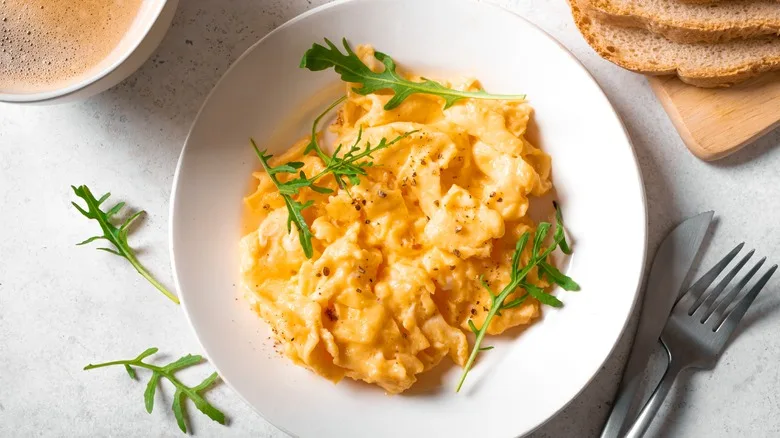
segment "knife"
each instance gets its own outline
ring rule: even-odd
[[[663,328],[678,297],[714,215],[713,210],[685,220],[667,235],[657,251],[651,268],[643,302],[642,312],[628,362],[609,417],[600,438],[618,438],[626,424],[630,424],[634,419],[638,402],[636,394],[650,356],[657,344]]]

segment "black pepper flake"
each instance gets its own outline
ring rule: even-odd
[[[364,198],[361,202],[363,206],[364,204],[364,207],[367,203],[367,202]]]
[[[290,341],[291,341],[291,342],[295,340],[295,339],[293,336]]]
[[[358,293],[362,293],[362,290],[360,288],[356,288],[356,292]]]
[[[326,307],[325,313],[329,320],[332,321],[336,321],[338,320],[338,316],[336,315],[335,310],[329,307],[327,309]]]
[[[478,314],[477,313],[477,310],[474,308],[471,309],[471,314],[474,315]]]
[[[327,266],[323,268],[322,273],[325,277],[329,276],[330,272],[329,266],[328,268]]]
[[[416,178],[415,180],[414,178],[411,182],[412,187],[413,186],[416,186],[417,184]]]
[[[487,312],[490,310],[485,306],[483,306],[483,311]]]
[[[412,174],[412,177],[416,177],[417,176],[417,172],[415,170]]]
[[[264,203],[263,208],[267,210],[270,209],[270,205],[269,204],[265,204]]]
[[[378,193],[378,195],[380,198],[384,198],[387,197],[387,194],[383,191],[380,190]]]
[[[451,271],[454,271],[456,267],[455,265],[450,265],[449,267]]]
[[[426,219],[429,221],[430,221],[430,217],[426,215]]]
[[[366,219],[364,223],[366,224],[370,224],[370,220]]]
[[[497,200],[498,203],[503,202],[503,198],[501,197],[500,196]]]
[[[478,301],[477,299],[476,304],[479,305],[480,303],[479,299]]]
[[[362,266],[358,266],[358,272],[361,274],[365,274],[366,271],[365,270]]]
[[[492,198],[496,196],[496,192],[491,192],[489,195],[490,198]]]
[[[422,166],[427,165],[427,163],[425,159],[422,159],[420,163],[421,163]]]
[[[437,157],[438,159],[442,159],[443,158],[443,154],[441,153],[439,153]]]
[[[440,202],[438,200],[434,200],[433,204],[437,207],[441,206],[440,205]]]
[[[361,206],[359,205],[355,205],[355,207],[356,211],[360,211],[361,210]]]
[[[323,275],[321,273],[317,273],[316,276],[316,277],[320,277]]]
[[[460,251],[458,249],[454,249],[453,252],[453,253],[456,257],[460,257],[461,255]]]

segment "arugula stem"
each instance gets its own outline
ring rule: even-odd
[[[401,86],[409,90],[413,90],[409,94],[417,93],[422,94],[436,95],[441,97],[450,96],[460,98],[467,98],[489,100],[526,100],[527,94],[487,94],[483,92],[473,92],[456,90],[442,86],[436,90],[435,94],[431,92],[430,87],[424,82],[416,82],[408,80],[390,79],[379,77],[372,78],[373,82],[386,84],[385,89],[394,89]],[[334,65],[354,75],[358,76],[362,73],[352,69],[343,63],[333,62]]]
[[[121,360],[97,364],[90,364],[84,367],[84,370],[88,370],[111,366],[118,365],[129,365],[147,369],[160,374],[170,381],[175,386],[190,397],[200,397],[200,395],[177,379],[173,373],[167,371],[162,367],[149,364],[136,359],[130,360]]]
[[[484,322],[476,335],[475,343],[471,353],[462,373],[458,384],[456,388],[456,392],[459,392],[465,380],[468,373],[480,351],[482,341],[487,333],[488,327],[493,318],[500,309],[501,305],[511,292],[518,287],[520,280],[512,282],[496,297],[486,317]]]
[[[328,165],[331,157],[324,153],[317,141],[317,129],[321,119],[337,106],[346,100],[347,96],[342,96],[337,100],[332,103],[321,113],[317,117],[314,122],[312,126],[311,134],[311,138],[309,146],[314,149],[319,158]]]
[[[127,259],[140,275],[141,275],[147,280],[156,288],[172,301],[176,304],[180,304],[180,301],[177,296],[172,293],[164,286],[151,275],[140,263],[132,252],[126,252],[122,249],[120,249],[124,255]]]
[[[90,364],[85,366],[84,370],[88,370],[105,367],[109,366],[120,365],[138,365],[138,363],[134,360],[118,360],[120,361],[115,361],[97,364]]]

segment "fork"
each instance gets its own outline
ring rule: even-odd
[[[625,436],[625,438],[639,438],[644,434],[680,372],[687,368],[709,369],[713,368],[740,321],[757,296],[777,269],[777,265],[772,266],[752,287],[741,299],[731,306],[737,296],[764,264],[766,257],[757,262],[742,279],[737,282],[722,299],[718,298],[754,254],[754,249],[746,255],[711,289],[707,290],[710,286],[744,247],[744,242],[737,246],[690,287],[674,307],[661,335],[661,341],[667,353],[669,360],[668,368],[650,398]]]

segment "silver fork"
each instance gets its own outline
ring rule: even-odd
[[[754,251],[748,253],[712,288],[708,291],[709,287],[743,248],[745,243],[741,243],[711,269],[692,285],[675,306],[661,334],[661,341],[667,352],[669,359],[667,370],[650,398],[627,433],[626,438],[639,438],[644,434],[680,372],[687,368],[710,369],[714,366],[738,324],[756,297],[776,270],[777,264],[771,267],[736,304],[730,306],[740,292],[763,265],[767,258],[762,258],[750,270],[721,300],[717,299],[753,255]]]

